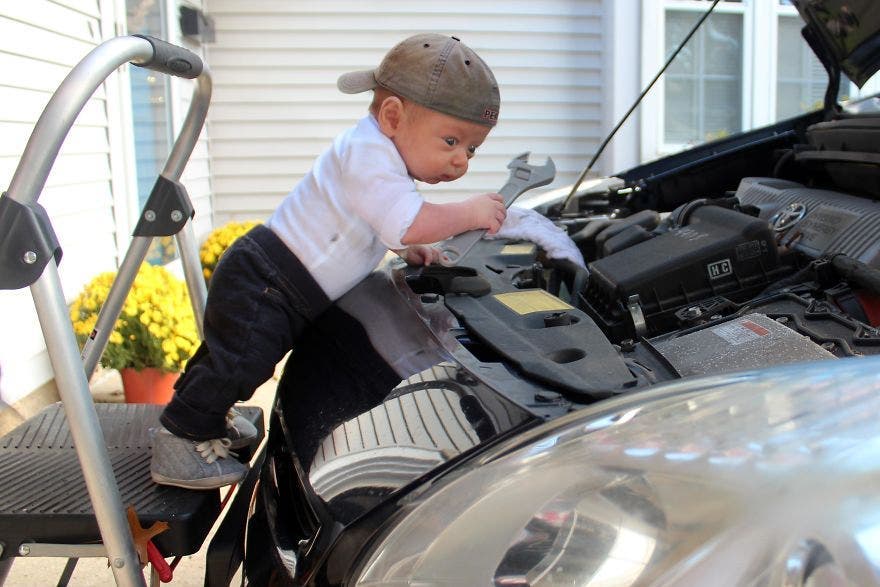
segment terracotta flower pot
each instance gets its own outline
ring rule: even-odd
[[[180,374],[176,372],[164,372],[155,368],[146,368],[139,371],[132,368],[124,368],[119,371],[122,379],[124,395],[126,403],[136,403],[167,404],[173,395],[173,387]]]

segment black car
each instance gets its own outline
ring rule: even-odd
[[[225,584],[241,559],[249,584],[384,585],[880,585],[880,512],[876,487],[880,470],[880,357],[880,149],[880,116],[870,99],[848,103],[837,100],[842,76],[862,85],[880,66],[879,13],[870,1],[795,1],[806,25],[802,33],[829,73],[823,107],[775,125],[731,136],[615,174],[612,178],[531,207],[570,236],[586,265],[555,259],[534,242],[484,238],[456,265],[418,268],[391,261],[333,307],[308,333],[286,363],[268,429],[268,440],[211,547],[207,583]]]

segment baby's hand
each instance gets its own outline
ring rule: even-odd
[[[440,259],[440,251],[432,246],[424,245],[412,245],[397,253],[410,265],[423,265],[427,266],[433,263],[438,263]]]
[[[481,229],[485,228],[489,234],[494,234],[499,230],[506,216],[507,212],[503,202],[503,197],[499,194],[493,192],[474,196],[466,200],[473,222],[473,229]]]

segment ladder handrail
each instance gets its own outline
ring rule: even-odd
[[[88,379],[108,339],[129,289],[154,237],[135,236],[125,256],[116,281],[101,312],[104,322],[111,325],[96,337],[93,347],[98,354],[80,353],[69,315],[56,264],[50,259],[30,287],[74,444],[113,574],[117,585],[146,585],[88,384]],[[197,80],[190,109],[162,173],[168,180],[178,180],[197,141],[206,116],[211,94],[210,73],[198,57],[185,49],[149,37],[128,36],[111,39],[97,46],[73,68],[52,96],[34,128],[7,191],[0,198],[9,198],[26,207],[34,208],[63,142],[79,113],[95,91],[117,67],[130,63],[178,76]],[[201,329],[206,293],[190,218],[176,236],[197,321]],[[27,263],[35,263],[35,254],[28,250]]]
[[[91,376],[105,348],[128,293],[154,237],[134,236],[96,321],[93,337],[88,339],[82,351],[82,358],[87,378]],[[187,117],[160,175],[172,181],[178,180],[193,149],[205,119],[210,101],[212,86],[208,68],[204,67],[203,72],[197,80]],[[207,294],[191,220],[187,220],[181,231],[175,235],[199,335],[203,337],[203,321]]]

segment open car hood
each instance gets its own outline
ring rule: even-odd
[[[874,0],[792,0],[806,24],[804,35],[813,50],[824,65],[842,71],[860,88],[880,67],[880,14]]]

